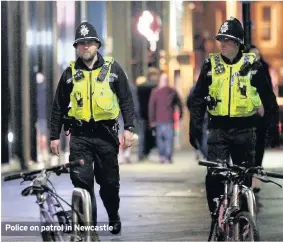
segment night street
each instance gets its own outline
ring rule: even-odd
[[[283,22],[283,1],[185,1],[181,0],[167,1],[8,1],[1,1],[1,216],[1,241],[62,241],[98,240],[103,241],[207,241],[211,227],[211,215],[207,202],[207,190],[210,200],[218,196],[230,207],[217,206],[218,228],[213,239],[237,240],[236,234],[246,241],[248,232],[253,231],[255,236],[249,236],[249,240],[258,240],[257,231],[261,241],[283,241],[283,187],[283,179],[267,178],[281,185],[253,181],[252,186],[255,196],[245,187],[230,186],[222,192],[229,197],[223,199],[217,178],[206,181],[207,167],[198,165],[200,159],[194,147],[213,160],[228,159],[228,152],[239,162],[250,163],[254,156],[255,166],[262,165],[265,171],[283,173],[283,28],[279,27]],[[33,182],[20,179],[4,182],[3,176],[34,171],[39,173],[43,170],[42,176]],[[74,168],[74,164],[62,165],[82,158],[85,165],[72,170],[73,186],[68,169]],[[233,183],[243,175],[228,176],[232,174],[229,170],[225,173]],[[256,212],[251,211],[251,197],[256,201]],[[44,172],[51,167],[55,170],[48,178]],[[95,183],[93,193],[93,172],[102,187]],[[32,174],[28,176],[20,175],[27,180],[33,180],[37,177]],[[246,226],[239,222],[243,217],[251,226]],[[252,215],[246,214],[246,199]],[[90,192],[93,203],[89,202],[86,190]],[[80,234],[81,230],[95,232]],[[86,189],[74,190],[74,186]],[[242,184],[249,179],[244,177]],[[120,215],[122,228],[119,223]],[[95,210],[97,204],[97,218]]]
[[[121,180],[121,206],[120,213],[123,227],[121,235],[117,236],[106,236],[99,238],[103,240],[135,241],[140,240],[165,240],[202,241],[207,240],[210,223],[206,203],[204,185],[205,167],[199,167],[196,162],[193,154],[188,152],[180,152],[175,155],[174,164],[165,164],[161,165],[156,163],[157,158],[155,154],[150,158],[154,161],[147,161],[142,164],[124,164],[120,166]],[[261,239],[267,241],[283,240],[283,234],[282,230],[283,224],[283,190],[278,187],[271,184],[262,184],[262,189],[259,195],[259,204],[260,210],[258,216],[258,224],[260,231]],[[13,222],[18,221],[39,221],[39,213],[35,203],[35,197],[22,197],[20,193],[24,186],[20,186],[20,180],[10,181],[2,184],[2,221],[9,221]],[[72,185],[69,180],[68,175],[62,175],[60,178],[53,175],[52,180],[57,191],[60,195],[70,202]],[[279,171],[283,172],[283,163],[281,166],[279,159],[283,157],[283,151],[268,151],[265,156],[264,165],[270,170]],[[98,212],[98,222],[107,222],[107,216],[97,190]],[[39,240],[39,238],[7,237],[4,239],[2,236],[2,241],[29,240]],[[282,184],[283,180],[273,179]]]

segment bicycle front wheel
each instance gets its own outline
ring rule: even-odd
[[[234,238],[235,240],[244,241],[260,241],[259,231],[256,223],[254,219],[250,213],[245,211],[242,211],[235,216],[233,225],[234,229],[233,228],[234,234]]]

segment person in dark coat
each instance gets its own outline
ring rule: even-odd
[[[153,135],[153,131],[149,124],[148,112],[148,108],[150,96],[152,91],[157,85],[159,78],[160,73],[159,69],[152,67],[148,68],[147,81],[139,85],[137,85],[137,94],[140,107],[139,128],[139,136],[138,155],[139,161],[146,160],[150,152],[156,145],[155,138]]]
[[[255,165],[258,166],[262,166],[262,163],[264,155],[266,140],[267,127],[266,126],[265,117],[264,117],[259,120],[259,121],[258,125],[256,129],[256,146]],[[271,77],[269,70],[269,65],[264,59],[258,48],[254,45],[251,45],[251,46],[248,52],[256,54],[256,56],[257,60],[261,63],[263,68],[265,71],[266,79],[271,88],[273,89],[273,87]],[[253,189],[256,193],[260,191],[259,185],[259,181],[258,180],[254,178],[253,181],[253,186],[252,184]]]

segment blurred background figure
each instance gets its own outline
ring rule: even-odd
[[[120,114],[118,118],[119,126],[119,132],[118,130],[120,144],[119,148],[118,160],[119,164],[127,163],[128,164],[132,162],[131,157],[131,155],[132,147],[127,148],[125,149],[121,144],[122,143],[121,140],[123,137],[124,128],[124,124],[123,119],[121,113]],[[133,99],[135,111],[135,128],[137,125],[137,121],[139,118],[140,113],[140,109],[137,94],[137,89],[135,85],[131,84],[130,83],[130,87]],[[135,140],[139,137],[136,135],[134,136]]]
[[[259,121],[256,130],[256,147],[255,152],[256,150],[255,161],[255,165],[258,166],[262,166],[263,156],[264,158],[264,153],[266,145],[267,132],[267,128],[265,120],[265,116],[261,117],[263,118],[259,118]],[[269,69],[269,65],[264,59],[260,51],[255,45],[251,45],[250,50],[249,48],[249,53],[253,53],[256,55],[256,59],[261,63],[263,67],[266,72],[266,77],[269,84],[272,89],[273,89],[273,87],[270,73]],[[255,193],[259,192],[260,190],[259,185],[260,187],[260,181],[257,179],[253,178],[253,181],[252,186]]]
[[[137,93],[138,101],[140,106],[139,117],[139,136],[138,153],[138,157],[139,161],[146,160],[150,152],[155,146],[155,138],[153,135],[151,127],[149,126],[148,113],[148,108],[150,96],[152,91],[157,85],[160,73],[159,69],[158,69],[154,67],[150,67],[148,70],[147,75],[147,79],[144,83],[137,85]],[[139,82],[143,81],[139,78]]]
[[[38,153],[38,161],[41,162],[46,162],[48,159],[48,143],[47,136],[48,132],[47,121],[46,98],[46,84],[44,75],[40,72],[36,72],[37,92],[37,131]]]
[[[176,106],[179,108],[180,116],[180,120],[183,115],[182,104],[179,96],[177,92],[174,88],[169,87],[168,82],[168,77],[166,73],[163,73],[160,75],[158,87],[153,89],[150,97],[149,106],[149,114],[148,112],[149,119],[149,123],[151,127],[155,127],[156,131],[156,141],[158,149],[160,159],[160,163],[173,163],[172,159],[174,143],[174,110]]]
[[[270,69],[269,65],[265,60],[262,55],[260,51],[255,45],[251,45],[250,50],[249,48],[249,53],[254,53],[256,55],[256,59],[260,62],[266,71],[266,74],[268,82],[269,83],[271,87],[273,87],[272,82],[271,76],[270,73]]]

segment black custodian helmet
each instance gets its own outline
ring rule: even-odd
[[[94,40],[95,41],[100,44],[99,45],[98,49],[99,48],[101,47],[101,42],[99,38],[98,37],[97,31],[95,29],[91,24],[86,21],[82,21],[82,23],[77,27],[75,35],[75,41],[73,45],[75,48],[77,44],[81,42],[92,41]]]
[[[225,21],[221,26],[215,38],[217,40],[230,39],[234,40],[242,45],[244,45],[244,30],[241,23],[237,18],[231,17],[230,18],[230,19]]]

